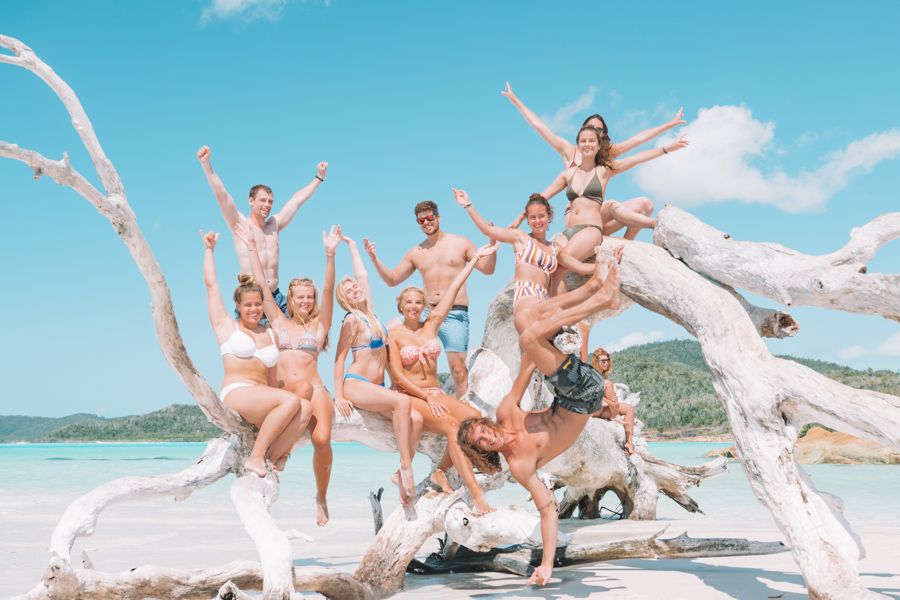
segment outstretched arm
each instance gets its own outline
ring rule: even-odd
[[[612,166],[612,172],[611,176],[624,172],[640,164],[648,161],[679,150],[687,146],[689,142],[684,136],[680,136],[676,141],[664,146],[657,148],[646,150],[624,158],[613,161]]]
[[[542,544],[543,550],[541,563],[534,571],[527,583],[535,585],[544,585],[549,579],[552,573],[556,550],[558,529],[558,516],[556,500],[553,495],[541,481],[537,475],[534,467],[529,468],[516,464],[510,464],[510,473],[530,494],[540,514]]]
[[[293,194],[283,208],[274,217],[278,226],[279,231],[285,228],[292,220],[301,206],[311,197],[325,179],[327,172],[328,162],[320,162],[317,166],[317,173],[311,182]]]
[[[203,265],[204,275],[204,281],[207,293],[208,313],[209,319],[218,339],[225,339],[228,335],[226,324],[230,319],[223,303],[217,279],[214,254],[214,248],[218,239],[218,233],[212,232],[205,233],[201,229],[200,233],[204,246],[204,261]]]
[[[478,260],[475,264],[475,268],[486,275],[490,275],[495,272],[496,262],[496,240],[490,239],[489,244],[482,247],[494,247],[487,256],[481,256],[481,260]],[[466,259],[469,260],[479,255],[480,248],[476,248],[473,242],[468,241],[468,246],[466,250]]]
[[[433,325],[435,329],[438,330],[450,311],[458,293],[473,270],[479,261],[494,256],[498,246],[494,243],[485,245],[480,248],[475,252],[473,257],[469,259],[463,269],[459,272],[443,294],[440,301],[433,309],[430,313],[428,319]]]
[[[685,124],[683,117],[683,108],[680,108],[673,118],[660,126],[642,131],[623,142],[619,142],[612,145],[612,156],[616,157],[629,151],[653,139],[672,128]]]
[[[342,234],[342,240],[347,243],[350,252],[354,275],[357,283],[364,293],[371,308],[373,300],[368,280],[368,274],[358,249],[355,241]]]
[[[211,149],[207,146],[202,146],[197,153],[197,157],[205,174],[218,203],[222,214],[229,228],[233,229],[236,224],[239,217],[240,213],[233,199],[226,189],[222,181],[212,168],[211,161]]]
[[[475,209],[467,194],[464,190],[453,189],[452,191],[456,201],[466,212],[480,231],[491,239],[507,243],[513,244],[519,241],[524,241],[525,234],[517,229],[503,228],[494,225],[483,218]]]
[[[364,238],[364,246],[378,273],[388,286],[393,287],[401,283],[411,276],[415,269],[410,256],[412,251],[408,251],[403,257],[399,265],[394,269],[389,269],[385,264],[380,261],[376,255],[376,243],[368,238]]]
[[[250,263],[252,276],[256,282],[264,282],[260,285],[263,295],[263,306],[266,317],[272,324],[286,318],[275,301],[269,286],[264,284],[266,280],[264,270],[258,255],[256,241],[249,220],[241,217],[234,229],[236,239],[246,247]]]
[[[566,169],[560,173],[548,187],[540,194],[549,201],[554,196],[565,188],[567,184],[566,173]]]
[[[523,354],[521,359],[520,370],[512,384],[509,392],[501,401],[498,405],[496,412],[498,423],[507,414],[511,411],[517,410],[524,394],[531,380],[535,365],[527,356]]]
[[[560,155],[567,166],[573,159],[575,151],[574,145],[553,132],[537,115],[521,102],[512,90],[510,85],[507,81],[505,90],[501,93],[509,99],[525,119],[528,124],[532,126],[542,138],[550,144]]]
[[[323,230],[323,245],[325,250],[326,266],[323,284],[321,301],[319,309],[319,322],[326,333],[330,330],[333,319],[334,296],[335,280],[335,258],[336,248],[341,239],[341,229],[339,225],[337,226],[332,226],[328,234]]]

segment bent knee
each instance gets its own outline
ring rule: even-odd
[[[294,392],[297,396],[303,399],[311,400],[313,393],[313,388],[311,384],[307,382],[299,382],[296,386]]]
[[[653,201],[648,197],[644,196],[636,199],[639,210],[641,212],[648,215],[652,214],[654,207]]]
[[[533,327],[534,326],[529,326],[521,333],[519,338],[521,346],[527,346],[532,345],[538,341],[538,337],[536,332]]]
[[[287,393],[289,394],[285,394],[279,404],[280,406],[290,410],[293,415],[300,411],[303,405],[300,398],[296,395],[292,393]]]
[[[330,431],[326,431],[326,428],[321,426],[321,424],[317,424],[316,428],[313,431],[310,436],[311,442],[314,447],[320,449],[324,447],[330,447],[331,439]]]

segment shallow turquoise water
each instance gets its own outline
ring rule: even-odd
[[[0,444],[0,497],[16,505],[34,496],[60,496],[72,499],[109,480],[130,475],[144,476],[175,472],[191,465],[202,454],[205,443],[136,443],[114,444],[87,443],[83,444]],[[815,465],[805,467],[818,488],[841,497],[845,503],[845,514],[851,520],[876,520],[887,525],[900,526],[900,467],[875,465]],[[369,491],[388,486],[387,479],[397,467],[397,455],[376,451],[357,443],[337,443],[333,445],[335,458],[330,495],[336,501],[364,498]],[[727,473],[690,492],[707,515],[729,519],[770,519],[767,511],[757,502],[738,463],[731,462]],[[649,444],[650,451],[662,458],[679,464],[693,465],[708,461],[703,455],[710,450],[731,445],[727,443],[688,442],[658,442]],[[282,481],[282,498],[296,494],[308,497],[314,488],[311,470],[311,446],[296,450]],[[521,503],[527,496],[518,486],[508,485],[489,496],[494,503]],[[664,497],[660,503],[660,518],[686,519],[687,513]],[[219,495],[229,481],[222,481],[196,495]],[[415,463],[416,476],[423,477],[428,469],[428,460],[420,456]],[[618,504],[608,495],[603,503],[613,509]]]

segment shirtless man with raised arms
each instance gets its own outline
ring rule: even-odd
[[[325,180],[328,162],[320,162],[317,167],[317,173],[311,182],[293,194],[283,208],[274,217],[269,218],[273,205],[273,193],[269,186],[261,184],[254,185],[249,192],[250,213],[246,217],[252,225],[259,256],[266,276],[266,282],[283,313],[287,314],[287,300],[278,288],[279,232],[288,225],[296,214],[301,205],[305,203]],[[233,237],[236,224],[242,216],[232,197],[226,189],[222,181],[212,168],[210,147],[204,145],[197,153],[197,157],[217,200],[223,216]],[[233,243],[242,272],[251,273],[249,256],[244,243],[237,243]]]
[[[442,295],[458,274],[476,254],[477,248],[473,242],[462,236],[445,232],[440,227],[440,216],[436,203],[427,200],[417,204],[414,209],[415,218],[426,238],[406,253],[397,267],[391,270],[376,257],[376,243],[365,238],[365,248],[381,278],[391,287],[396,286],[408,278],[418,269],[421,275],[428,305],[433,308],[440,302]],[[466,358],[469,334],[468,299],[467,289],[464,284],[456,296],[451,310],[437,333],[444,347],[455,386],[457,397],[462,397],[467,389],[467,377]],[[486,275],[493,274],[496,263],[496,253],[477,261],[476,268]],[[422,317],[427,317],[427,309]]]

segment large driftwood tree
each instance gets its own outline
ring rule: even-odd
[[[504,515],[477,517],[458,504],[464,489],[449,495],[423,490],[414,506],[415,519],[399,508],[387,520],[354,575],[316,567],[294,569],[287,534],[278,528],[267,510],[277,499],[278,486],[273,477],[240,476],[241,460],[253,440],[254,430],[218,401],[214,391],[196,370],[182,344],[166,282],[137,225],[118,174],[103,151],[86,114],[72,89],[24,43],[0,34],[0,62],[22,67],[40,77],[60,98],[98,173],[101,191],[71,166],[65,154],[60,161],[0,140],[0,156],[27,163],[37,179],[44,175],[78,192],[108,218],[148,283],[156,332],[161,349],[209,419],[227,432],[224,438],[212,441],[196,464],[177,474],[154,477],[128,477],[107,483],[77,499],[64,513],[50,541],[51,559],[42,581],[23,598],[175,598],[244,597],[241,588],[262,588],[265,598],[296,598],[295,588],[314,590],[333,598],[369,598],[389,595],[401,587],[407,566],[423,543],[433,534],[445,530],[475,546],[519,539],[502,527],[492,539],[492,528]],[[876,597],[859,583],[857,564],[862,550],[832,497],[818,493],[792,459],[797,428],[813,419],[896,447],[900,446],[900,398],[848,388],[792,362],[771,357],[758,335],[792,335],[797,328],[787,314],[750,306],[733,288],[745,288],[787,303],[808,303],[898,318],[897,275],[866,276],[863,264],[880,245],[898,235],[900,215],[888,215],[854,232],[853,240],[842,250],[826,257],[805,257],[782,247],[735,242],[671,207],[663,211],[654,241],[663,248],[629,242],[621,271],[622,291],[634,301],[675,320],[699,339],[736,438],[744,466],[758,499],[769,508],[786,536],[814,598]],[[182,497],[229,474],[237,475],[230,492],[237,511],[260,554],[260,563],[234,562],[215,569],[185,570],[142,567],[120,575],[73,567],[71,552],[76,539],[92,533],[102,510],[109,504],[152,495]],[[695,472],[664,463],[643,452],[631,461],[620,451],[616,425],[598,422],[546,471],[548,483],[589,492],[607,486],[632,502],[632,516],[651,517],[659,490],[692,509],[684,488],[721,468],[716,461]],[[472,399],[489,411],[509,385],[508,371],[518,360],[508,354],[509,319],[502,309],[492,311],[485,346],[472,363]],[[637,556],[676,556],[773,551],[719,540],[704,544],[680,538],[663,542],[655,536],[602,548],[563,548],[573,562]],[[380,419],[359,415],[353,422],[336,430],[335,439],[355,439],[383,449],[393,446],[388,426]],[[616,473],[593,475],[577,468],[591,452],[606,453],[611,461],[641,473],[648,480],[638,488],[615,487]],[[494,562],[515,573],[527,568],[529,557],[521,554]],[[440,451],[438,441],[429,437],[423,449],[434,458]],[[877,300],[866,301],[866,290]],[[812,281],[812,292],[802,282]]]

